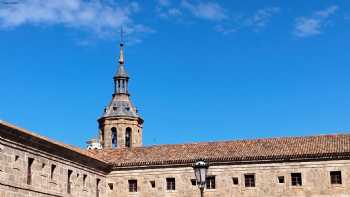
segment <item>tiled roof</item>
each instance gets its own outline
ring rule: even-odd
[[[163,145],[145,147],[123,148],[88,151],[58,142],[17,127],[0,120],[0,137],[4,136],[23,143],[27,143],[41,149],[55,152],[60,155],[82,162],[100,166],[100,168],[107,170],[112,166],[116,169],[118,168],[160,166],[191,165],[196,161],[200,159],[206,160],[213,164],[228,163],[270,162],[310,160],[337,159],[350,159],[350,134],[340,134],[302,137],[291,137],[245,140],[183,144]]]
[[[173,165],[191,164],[198,159],[204,159],[212,163],[233,162],[241,163],[242,162],[260,162],[283,161],[318,159],[333,159],[350,158],[350,134],[338,134],[334,135],[326,135],[303,137],[290,137],[262,139],[215,142],[196,143],[188,144],[162,145],[157,146],[114,149],[95,151],[89,152],[96,157],[114,165],[115,169],[119,167]]]

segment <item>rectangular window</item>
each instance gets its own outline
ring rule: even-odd
[[[238,177],[233,177],[232,180],[234,185],[238,185],[239,184]]]
[[[166,178],[167,190],[171,191],[169,190],[175,190],[176,189],[176,185],[175,178]]]
[[[87,175],[85,174],[83,174],[83,187],[86,187],[86,183]]]
[[[154,188],[155,188],[156,184],[155,186],[155,181],[150,181],[151,187]]]
[[[206,179],[206,188],[209,189],[215,189],[215,176],[208,176]]]
[[[341,171],[332,171],[331,170],[330,175],[331,184],[342,184],[342,180]]]
[[[19,156],[17,155],[15,155],[13,166],[13,168],[19,170],[20,169]]]
[[[51,166],[50,179],[53,180],[54,178],[55,171],[56,167],[56,165],[52,164]]]
[[[73,171],[72,170],[68,170],[67,179],[67,193],[70,194],[71,192],[71,175]]]
[[[285,176],[278,176],[278,183],[284,183],[285,182],[284,177]]]
[[[137,180],[128,180],[129,190],[129,192],[137,192]]]
[[[291,180],[292,186],[302,186],[302,177],[301,173],[291,173]]]
[[[191,182],[192,186],[196,186],[197,185],[196,180],[197,179],[191,179]]]
[[[99,189],[100,179],[97,178],[96,181],[96,197],[99,197],[100,191]]]
[[[108,183],[108,185],[111,191],[112,189],[113,191],[113,183]]]
[[[32,158],[28,158],[27,174],[27,184],[30,185],[32,184],[32,165],[34,161],[34,159]]]
[[[244,175],[245,179],[245,187],[255,187],[255,174],[246,174]]]

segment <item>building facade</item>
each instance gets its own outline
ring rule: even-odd
[[[99,127],[99,139],[92,140],[88,150],[81,149],[57,142],[20,128],[3,121],[0,122],[0,197],[24,197],[28,196],[43,197],[61,197],[65,196],[90,197],[195,197],[200,195],[193,169],[195,162],[199,160],[204,160],[209,163],[208,173],[204,193],[204,197],[350,197],[350,134],[325,135],[304,137],[292,137],[246,140],[151,146],[143,146],[142,140],[143,126],[144,122],[131,100],[128,89],[129,77],[125,68],[124,55],[124,45],[120,44],[119,65],[113,80],[114,84],[112,99],[98,120]]]

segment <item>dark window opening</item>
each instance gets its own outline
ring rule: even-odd
[[[330,174],[331,184],[342,184],[342,180],[341,171],[331,171]]]
[[[215,189],[215,176],[208,176],[206,179],[206,188],[209,189]]]
[[[83,187],[86,187],[86,183],[87,175],[85,174],[83,174]]]
[[[97,178],[96,181],[96,197],[99,197],[100,191],[99,189],[100,179]]]
[[[238,177],[233,177],[232,180],[234,185],[238,185],[239,184]]]
[[[292,186],[302,186],[302,177],[301,173],[291,173],[291,178]]]
[[[246,174],[244,175],[245,179],[245,187],[255,187],[255,175],[253,174]]]
[[[71,176],[73,171],[72,170],[68,170],[67,179],[67,193],[70,194],[71,192]]]
[[[113,190],[113,183],[108,183],[109,189],[112,190]]]
[[[278,183],[284,183],[285,182],[284,177],[285,176],[278,176]]]
[[[56,167],[56,165],[52,164],[51,166],[50,179],[53,180],[54,178],[55,171]]]
[[[44,169],[46,165],[45,163],[42,163],[42,167],[41,165],[42,169]]]
[[[175,178],[166,178],[167,190],[175,190],[176,189],[176,185]]]
[[[155,181],[150,181],[151,187],[154,188],[155,188]]]
[[[19,157],[17,154],[15,157],[15,161],[18,161]]]
[[[111,127],[112,137],[112,147],[115,148],[117,147],[117,130],[114,126],[112,129]]]
[[[127,147],[131,147],[131,141],[132,131],[130,127],[128,127],[126,128],[125,139],[125,146]]]
[[[128,180],[129,190],[129,192],[137,192],[137,180]]]
[[[30,185],[32,184],[32,165],[34,161],[34,159],[32,158],[28,158],[27,174],[27,184]]]
[[[191,179],[191,182],[192,186],[196,186],[197,184],[197,183],[196,179]]]

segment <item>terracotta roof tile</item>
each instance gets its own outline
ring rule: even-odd
[[[225,162],[234,161],[238,162],[259,161],[271,161],[303,159],[312,159],[337,158],[350,156],[350,134],[337,134],[335,135],[327,135],[303,137],[295,137],[273,138],[249,140],[226,141],[220,142],[212,142],[185,144],[165,145],[132,148],[114,149],[95,151],[89,152],[95,157],[112,164],[116,167],[139,166],[174,164],[184,164],[192,163],[200,158],[205,159],[211,162]]]

